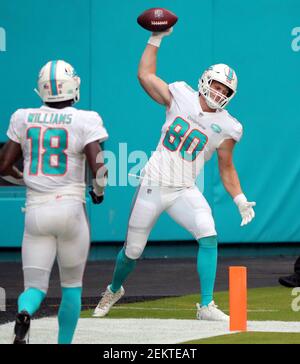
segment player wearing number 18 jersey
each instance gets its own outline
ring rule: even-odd
[[[7,134],[10,139],[1,152],[0,173],[11,182],[20,183],[22,175],[13,165],[23,155],[24,162],[23,181],[27,187],[25,228],[22,245],[22,258],[25,290],[18,299],[18,313],[16,319],[14,343],[26,343],[31,316],[38,310],[47,293],[50,275],[56,256],[58,260],[62,290],[62,299],[58,314],[59,328],[58,343],[71,343],[80,313],[82,284],[82,279],[88,254],[90,241],[88,224],[84,208],[85,196],[85,166],[86,158],[93,175],[93,189],[91,195],[94,202],[99,203],[103,200],[105,173],[98,155],[101,151],[99,143],[107,139],[108,135],[100,117],[96,112],[79,110],[72,106],[79,98],[80,80],[72,66],[62,60],[47,62],[40,72],[37,91],[45,104],[39,108],[19,109],[12,116]]]
[[[169,85],[156,75],[156,61],[158,49],[163,36],[170,34],[171,30],[161,33],[154,33],[151,37],[141,59],[138,74],[141,85],[154,100],[166,107],[166,121],[163,126],[160,140],[156,150],[145,167],[141,177],[142,181],[138,189],[129,220],[128,231],[124,247],[118,255],[112,281],[94,312],[94,316],[103,317],[108,313],[111,306],[124,294],[123,283],[135,266],[145,247],[151,230],[161,213],[165,211],[177,222],[189,231],[199,243],[197,267],[201,288],[201,305],[197,304],[197,319],[228,321],[228,316],[218,309],[213,300],[213,293],[217,263],[217,235],[210,207],[204,197],[195,185],[195,180],[205,163],[216,150],[218,154],[219,169],[223,184],[238,206],[242,217],[242,225],[246,224],[254,218],[253,202],[248,202],[241,189],[240,182],[232,161],[233,147],[242,137],[242,125],[223,109],[236,93],[237,79],[234,71],[226,65],[220,64],[209,67],[200,78],[198,93],[183,82],[176,82]]]

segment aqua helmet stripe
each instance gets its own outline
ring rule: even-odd
[[[56,74],[57,62],[59,61],[53,61],[52,63],[51,61],[50,72],[50,81],[52,93],[53,96],[58,95],[58,92],[56,80]]]
[[[227,77],[230,82],[233,80],[233,68],[232,70],[229,66],[229,71]]]

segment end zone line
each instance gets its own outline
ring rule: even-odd
[[[189,308],[174,308],[170,309],[166,308],[159,308],[154,307],[150,308],[144,307],[122,306],[115,306],[111,308],[113,309],[111,310],[119,310],[117,309],[123,310],[127,310],[125,309],[132,310],[141,310],[160,311],[195,311],[196,307],[195,309]],[[260,309],[252,310],[250,309],[246,311],[249,312],[278,312],[281,310],[276,310]],[[228,312],[230,311],[225,309],[224,312]]]

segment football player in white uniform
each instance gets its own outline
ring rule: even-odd
[[[142,181],[138,189],[130,216],[127,235],[124,247],[118,255],[112,282],[107,288],[93,314],[96,318],[105,316],[111,307],[125,293],[122,285],[127,276],[134,268],[136,261],[142,254],[150,232],[160,214],[165,211],[177,222],[188,230],[200,244],[197,260],[197,270],[199,275],[201,288],[201,305],[197,303],[197,319],[228,321],[228,316],[218,309],[213,300],[213,293],[217,263],[217,235],[211,210],[206,200],[195,184],[195,179],[203,167],[204,162],[210,158],[214,151],[217,151],[220,174],[224,185],[238,207],[242,217],[242,226],[248,223],[254,218],[253,202],[248,202],[242,191],[237,173],[233,163],[233,148],[242,136],[242,125],[223,109],[235,95],[237,87],[237,78],[233,69],[224,64],[213,65],[204,72],[199,81],[199,88],[197,93],[184,82],[176,82],[169,85],[156,75],[157,54],[162,38],[170,34],[171,30],[165,32],[152,34],[140,61],[138,75],[141,85],[154,100],[166,107],[166,121],[162,128],[161,137],[156,150],[145,167],[141,175]]]
[[[99,143],[107,139],[108,135],[101,118],[96,112],[79,110],[72,106],[79,100],[80,79],[71,65],[61,60],[55,60],[47,63],[40,71],[37,92],[45,104],[39,108],[18,109],[12,116],[7,133],[9,140],[0,152],[0,174],[9,181],[20,184],[24,182],[27,188],[26,203],[25,228],[22,245],[22,259],[25,291],[18,298],[18,310],[14,332],[14,344],[27,343],[30,324],[30,319],[39,308],[47,293],[50,275],[56,256],[59,264],[62,293],[62,298],[58,314],[59,331],[58,336],[58,343],[64,344],[71,343],[81,310],[82,279],[89,250],[90,239],[88,222],[85,211],[85,164],[87,160],[93,175],[93,187],[90,193],[94,203],[101,203],[103,198],[106,174]],[[14,167],[14,163],[23,155],[24,161],[23,175]]]

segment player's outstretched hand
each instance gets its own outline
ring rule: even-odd
[[[255,213],[253,208],[256,204],[256,202],[250,202],[246,199],[245,195],[241,194],[234,198],[234,202],[235,202],[238,208],[242,218],[242,221],[240,226],[242,226],[246,225],[251,222],[254,217],[255,217]]]
[[[173,32],[173,27],[170,28],[164,31],[158,32],[152,32],[152,36],[158,36],[162,38],[169,35]]]
[[[149,39],[148,44],[150,44],[154,46],[159,47],[163,38],[164,37],[170,35],[173,31],[173,26],[165,31],[159,32],[153,32],[150,38]]]
[[[91,186],[90,185],[91,190],[89,192],[90,195],[93,203],[96,204],[101,204],[103,202],[104,198],[104,194],[103,194],[99,196],[93,191],[93,187]]]

